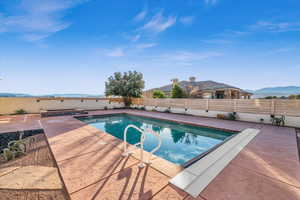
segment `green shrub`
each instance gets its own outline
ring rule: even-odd
[[[16,110],[14,114],[26,114],[27,112],[23,109],[20,109]]]
[[[26,151],[26,145],[22,139],[18,140],[10,141],[7,148],[3,149],[3,153],[2,155],[6,161],[9,161],[21,155],[24,155]]]
[[[166,96],[164,92],[160,90],[155,90],[153,93],[152,97],[155,98],[166,98]]]
[[[172,90],[172,98],[185,98],[186,96],[185,92],[184,91],[178,84],[174,84]]]
[[[266,99],[277,99],[277,96],[268,96],[266,97],[264,98]]]

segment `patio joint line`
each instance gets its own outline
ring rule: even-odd
[[[158,169],[154,168],[156,167],[151,166],[151,162],[149,165],[149,167],[150,167],[154,170],[168,177],[168,178],[172,178],[173,177],[166,174]]]
[[[18,167],[17,167],[14,169],[6,172],[1,175],[0,176],[1,177],[9,174],[22,167],[20,166]],[[4,168],[6,168],[5,166]],[[2,167],[1,169],[3,169]]]
[[[294,187],[298,189],[300,189],[300,186],[297,186],[283,181],[278,179],[264,174],[252,169],[242,166],[239,166],[241,165],[234,163],[230,163],[233,165],[251,172],[261,176],[263,176],[273,180],[274,181],[280,182],[284,184],[286,184],[290,186]]]

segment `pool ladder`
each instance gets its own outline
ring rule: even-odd
[[[133,145],[136,147],[139,145],[141,146],[140,151],[140,162],[139,167],[142,168],[146,166],[146,164],[145,163],[149,164],[151,163],[150,161],[153,154],[161,147],[162,141],[162,140],[159,134],[151,129],[149,128],[143,130],[139,128],[134,125],[129,125],[125,128],[123,138],[124,136],[124,143],[123,141],[124,147],[124,153],[121,155],[125,156],[129,156],[132,152],[128,150],[127,145],[127,132],[129,128],[133,128],[140,132],[141,133],[141,137],[140,142],[139,142]],[[147,162],[144,161],[144,142],[146,138],[146,132],[148,132],[152,134],[157,137],[158,141],[158,145],[150,152],[150,155]]]

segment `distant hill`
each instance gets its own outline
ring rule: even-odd
[[[0,97],[32,97],[32,95],[19,93],[0,93]]]
[[[82,98],[86,97],[90,97],[99,98],[104,97],[104,95],[100,95],[86,94],[51,94],[47,95],[42,95],[42,97],[82,97]]]
[[[86,94],[54,94],[38,95],[23,94],[19,93],[0,93],[0,97],[77,97],[81,98],[88,97],[92,97],[99,98],[104,97],[104,95],[100,95]]]
[[[284,96],[288,96],[294,94],[300,94],[300,86],[288,86],[284,87],[269,87],[256,90],[245,90],[248,92],[254,93],[253,94],[252,98],[263,98],[267,96],[279,96],[277,97]],[[91,97],[98,98],[104,97],[104,95],[86,94],[67,94],[69,93],[63,94],[56,94],[36,95],[27,94],[19,93],[0,93],[0,97],[77,97],[81,98],[88,97],[93,98]]]
[[[254,98],[262,98],[268,96],[288,96],[294,94],[300,94],[300,87],[298,86],[288,86],[284,87],[272,87],[264,88],[252,91],[250,90],[248,91],[254,94],[253,97]]]

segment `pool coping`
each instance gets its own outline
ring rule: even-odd
[[[209,184],[240,152],[261,130],[251,128],[247,128],[241,132],[235,137],[225,143],[226,144],[221,145],[212,152],[208,154],[204,157],[196,162],[192,165],[182,171],[169,181],[172,184],[176,186],[186,192],[190,195],[196,198]]]
[[[215,126],[210,126],[204,125],[182,120],[171,119],[167,119],[159,117],[153,116],[145,115],[141,113],[135,113],[133,109],[133,112],[124,111],[111,113],[95,114],[74,115],[73,114],[73,118],[81,117],[98,116],[110,115],[119,114],[127,114],[131,115],[138,116],[155,119],[166,121],[169,121],[183,124],[191,125],[199,127],[215,129],[217,130],[230,132],[237,133],[241,132],[241,131],[230,129],[214,127]],[[147,112],[154,112],[152,111],[144,111]],[[178,114],[176,113],[175,113],[173,114]],[[157,113],[159,113],[158,111]]]

